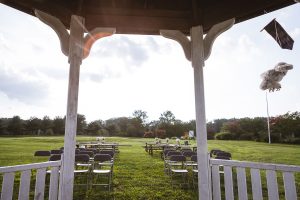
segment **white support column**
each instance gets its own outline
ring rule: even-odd
[[[96,28],[90,32],[85,28],[84,22],[84,18],[75,15],[71,16],[70,35],[63,23],[58,19],[48,14],[38,10],[35,10],[35,15],[43,22],[51,27],[56,33],[60,41],[62,53],[69,57],[70,68],[69,73],[69,81],[68,92],[67,109],[65,129],[64,148],[64,153],[62,156],[62,164],[60,172],[59,199],[62,200],[69,200],[73,199],[74,168],[77,124],[77,115],[79,84],[80,66],[83,59],[88,57],[91,48],[95,41],[101,38],[109,36],[115,33],[116,29],[107,27],[105,28]],[[87,36],[83,37],[86,30]]]
[[[205,112],[204,86],[203,76],[204,58],[204,51],[203,30],[201,25],[196,27],[192,27],[191,32],[191,40],[192,44],[191,49],[191,58],[192,64],[194,71],[194,77],[195,97],[196,119],[196,129],[197,149],[198,171],[198,181],[199,199],[204,200],[210,200],[209,174],[207,154],[208,151],[207,144],[206,117]]]
[[[188,39],[184,34],[177,30],[161,30],[160,33],[164,37],[175,40],[180,43],[184,51],[186,58],[191,61],[194,71],[195,102],[196,114],[196,128],[198,171],[198,182],[199,200],[209,200],[212,198],[211,191],[211,173],[209,167],[209,162],[207,140],[207,135],[206,120],[205,109],[204,86],[204,82],[203,69],[205,60],[209,58],[214,40],[223,32],[229,29],[233,25],[235,21],[234,19],[231,19],[215,25],[208,31],[204,39],[203,29],[202,26],[191,27],[191,40]]]
[[[80,66],[82,62],[83,52],[83,48],[84,18],[77,16],[73,15],[71,18],[70,32],[69,49],[69,64],[70,62],[69,78],[68,95],[66,120],[65,129],[64,148],[63,163],[61,171],[61,177],[59,200],[72,200],[73,198],[74,167],[75,155],[76,136],[77,126],[77,118],[78,96],[79,84]]]

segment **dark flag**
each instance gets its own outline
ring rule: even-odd
[[[265,26],[262,30],[266,30],[277,42],[280,46],[280,47],[284,49],[288,49],[292,50],[293,48],[294,41],[283,28],[274,18],[269,24]]]

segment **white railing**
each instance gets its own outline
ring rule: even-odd
[[[266,175],[266,181],[267,195],[265,195],[264,199],[276,200],[283,199],[279,195],[279,188],[282,187],[280,184],[278,188],[278,182],[281,178],[276,176],[282,174],[282,180],[284,187],[284,194],[286,200],[297,200],[297,189],[298,191],[298,197],[300,194],[300,182],[295,182],[294,173],[300,173],[300,166],[285,165],[277,164],[260,163],[228,160],[210,159],[210,163],[212,175],[212,188],[213,200],[220,200],[222,195],[221,189],[220,174],[224,175],[224,179],[222,178],[224,186],[224,191],[223,195],[226,200],[231,200],[235,199],[244,200],[248,200],[247,183],[247,172],[250,171],[250,174],[249,174],[251,182],[252,196],[253,200],[263,200],[263,191],[261,173]],[[236,178],[233,179],[233,174],[236,174]],[[238,197],[234,198],[236,192]]]
[[[45,188],[46,176],[47,173],[50,174],[49,195],[49,200],[57,200],[58,196],[59,174],[59,169],[61,165],[61,161],[51,161],[47,162],[38,163],[21,165],[14,166],[0,167],[0,173],[3,179],[2,184],[1,196],[1,200],[11,200],[14,194],[13,193],[15,174],[17,173],[21,173],[19,186],[18,199],[21,200],[28,200],[30,192],[30,182],[33,170],[36,170],[36,176],[35,187],[34,200],[40,200],[44,199]]]

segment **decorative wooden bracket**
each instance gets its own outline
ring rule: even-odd
[[[116,31],[116,29],[114,28],[95,28],[85,36],[84,40],[83,55],[83,59],[84,59],[89,56],[90,50],[92,46],[96,41],[97,40],[101,38],[113,35]]]
[[[162,36],[167,38],[172,39],[178,42],[182,47],[184,51],[186,59],[187,58],[190,62],[191,60],[191,41],[181,32],[177,30],[161,30],[160,33]]]
[[[235,19],[233,18],[220,23],[215,25],[209,30],[204,39],[204,60],[207,60],[211,53],[211,51],[213,43],[218,36],[225,31],[232,27],[235,22]],[[186,57],[190,62],[191,60],[191,50],[192,46],[191,45],[191,40],[181,32],[177,30],[161,30],[160,33],[163,36],[167,38],[172,39],[178,42],[182,47],[184,51]]]
[[[70,36],[66,28],[62,22],[59,19],[48,14],[39,10],[35,10],[35,15],[43,22],[48,25],[55,31],[59,38],[61,46],[61,49],[64,55],[68,56],[69,54],[69,40]]]
[[[43,22],[48,25],[55,31],[59,38],[61,46],[61,49],[64,55],[69,56],[69,45],[70,35],[67,30],[63,23],[57,18],[39,10],[35,10],[35,15]],[[96,28],[89,32],[87,30],[87,34],[84,38],[83,45],[83,59],[87,58],[90,52],[92,46],[95,42],[97,40],[103,37],[105,37],[110,36],[116,32],[116,28]]]
[[[218,36],[222,33],[231,28],[235,22],[235,21],[234,17],[233,19],[230,19],[215,25],[209,30],[204,39],[204,60],[207,60],[211,53],[213,43]]]

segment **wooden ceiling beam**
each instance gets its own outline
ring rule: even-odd
[[[85,7],[86,10],[89,15],[116,15],[125,16],[123,15],[131,16],[135,16],[139,17],[140,16],[159,17],[165,17],[184,18],[189,18],[192,16],[192,12],[189,10],[173,10],[153,9],[130,9],[122,8],[102,7]]]
[[[254,17],[259,16],[266,13],[264,11],[270,12],[278,9],[282,7],[288,6],[293,4],[293,1],[287,0],[283,1],[277,0],[270,1],[254,0],[248,1],[232,0],[229,7],[228,3],[215,0],[216,1],[210,1],[205,8],[204,13],[204,26],[209,26],[231,18],[236,18],[236,23],[250,19]],[[210,13],[214,13],[213,15]],[[234,10],[234,12],[231,11]]]
[[[86,19],[85,23],[88,30],[98,27],[117,27],[117,33],[148,34],[159,34],[159,30],[164,29],[179,30],[189,35],[189,29],[193,26],[202,25],[206,33],[213,25],[232,18],[236,18],[236,23],[264,14],[264,10],[268,12],[296,3],[291,0],[233,0],[229,1],[213,0],[121,0],[0,0],[0,2],[4,4],[25,12],[34,16],[33,9],[37,9],[59,18],[64,25],[69,29],[70,23],[71,15],[80,15]]]
[[[72,12],[68,7],[62,4],[63,1],[51,0],[36,1],[32,0],[5,0],[5,4],[8,5],[13,5],[13,7],[19,10],[20,10],[20,8],[26,9],[27,13],[33,16],[35,16],[34,11],[36,9],[40,10],[58,18],[68,27],[69,27],[70,19]]]
[[[122,33],[122,30],[127,30],[126,33],[130,33],[129,30],[138,30],[134,33],[145,34],[155,34],[155,35],[159,34],[159,30],[165,29],[170,30],[181,30],[186,33],[188,33],[191,26],[191,20],[187,18],[186,19],[178,18],[174,18],[152,17],[148,17],[140,16],[142,17],[127,16],[105,15],[87,15],[85,21],[86,19],[86,27],[89,31],[97,27],[112,27],[116,28],[116,33]]]

